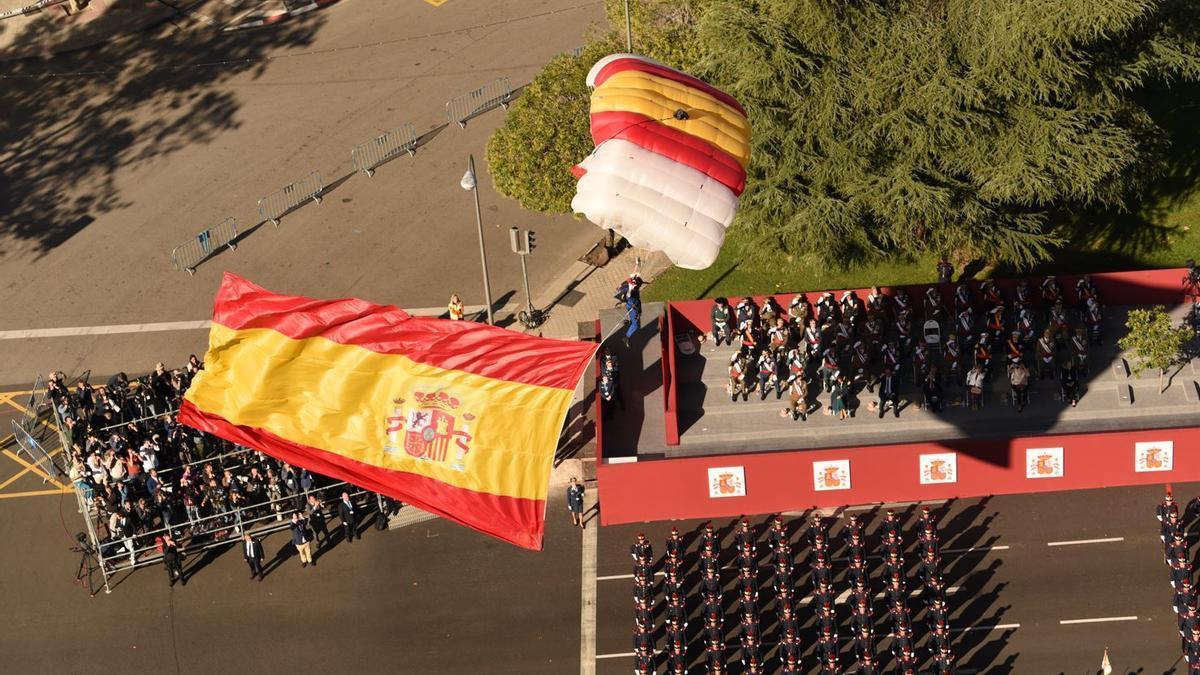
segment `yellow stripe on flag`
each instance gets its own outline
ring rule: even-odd
[[[402,355],[381,354],[359,346],[341,344],[322,338],[292,339],[271,329],[236,330],[214,323],[204,368],[186,393],[186,398],[204,411],[219,415],[233,424],[261,429],[296,443],[333,452],[366,464],[427,476],[453,486],[496,495],[533,499],[546,499],[550,464],[544,448],[556,446],[562,420],[571,402],[572,391],[512,382],[418,363]],[[422,460],[407,452],[408,445],[424,454]],[[410,424],[413,415],[428,426]]]

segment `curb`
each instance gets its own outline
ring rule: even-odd
[[[340,0],[314,0],[308,4],[291,10],[286,9],[262,16],[254,20],[224,27],[220,30],[224,32],[229,32],[265,26],[278,23],[286,19],[295,17],[315,10],[324,8],[334,4]]]

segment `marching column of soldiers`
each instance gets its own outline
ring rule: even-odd
[[[850,665],[864,675],[882,672],[886,665],[876,646],[876,628],[881,623],[888,628],[894,672],[915,674],[924,663],[926,671],[942,675],[955,673],[936,519],[925,507],[918,523],[915,572],[921,589],[910,591],[901,519],[890,509],[878,527],[878,553],[869,550],[865,526],[856,515],[849,515],[842,529],[842,553],[834,559],[828,526],[818,515],[813,517],[806,533],[811,594],[801,600],[796,588],[800,580],[790,535],[781,516],[774,516],[766,535],[767,554],[759,555],[759,537],[747,519],[741,519],[732,536],[732,550],[722,549],[722,538],[708,522],[698,536],[697,568],[691,575],[684,567],[684,541],[673,526],[658,571],[651,542],[641,533],[632,544],[635,625],[633,635],[635,675],[684,674],[701,650],[706,674],[723,674],[735,662],[740,673],[798,675],[816,670],[823,675],[837,675]],[[920,651],[910,603],[919,596],[926,640]],[[739,625],[731,636],[725,629],[726,595],[734,595]],[[761,619],[764,606],[773,598],[776,618],[769,637],[764,635]],[[848,636],[839,632],[838,605],[850,605],[852,622]],[[838,594],[834,562],[846,569],[843,581],[850,588]],[[887,603],[886,620],[876,621],[876,606],[885,599]],[[662,618],[663,648],[658,651],[654,634]],[[701,619],[697,628],[689,630],[689,616],[698,609]],[[842,646],[852,644],[853,660],[842,658]],[[656,578],[661,578],[661,603],[657,601]],[[696,586],[698,601],[686,591]],[[760,559],[769,572],[760,572]],[[815,627],[807,628],[810,614]],[[769,588],[769,596],[759,594]]]
[[[897,387],[906,381],[920,391],[920,407],[939,413],[946,400],[945,389],[962,387],[969,407],[982,407],[985,384],[1000,372],[1010,381],[1012,400],[1019,411],[1024,409],[1031,380],[1059,379],[1061,400],[1075,407],[1079,399],[1079,378],[1089,374],[1089,348],[1102,342],[1103,304],[1089,276],[1080,277],[1074,288],[1074,309],[1055,276],[1047,276],[1035,290],[1026,280],[1019,281],[1008,298],[993,280],[957,283],[947,303],[948,284],[928,287],[917,302],[902,287],[890,293],[873,286],[865,300],[848,290],[837,300],[832,292],[821,293],[814,306],[803,292],[792,297],[786,311],[772,295],[759,305],[748,296],[732,307],[726,298],[717,298],[711,312],[713,343],[737,346],[728,363],[727,392],[735,402],[756,393],[761,401],[773,393],[778,400],[787,395],[788,405],[779,414],[806,421],[821,390],[829,395],[829,409],[843,420],[855,412],[852,403],[864,391],[872,395],[879,386],[878,414],[883,417],[888,402],[899,417]]]
[[[1196,592],[1193,586],[1193,571],[1189,550],[1188,535],[1177,504],[1169,490],[1155,512],[1160,524],[1160,537],[1164,546],[1164,559],[1169,569],[1171,586],[1173,590],[1173,609],[1177,615],[1178,631],[1182,640],[1184,659],[1188,666],[1188,672],[1194,675],[1200,674],[1200,614],[1197,610]]]

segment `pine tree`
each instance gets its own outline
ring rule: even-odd
[[[1031,0],[875,0],[716,0],[699,22],[705,75],[746,103],[754,131],[752,171],[736,225],[752,232],[755,251],[774,257],[778,252],[824,261],[846,261],[860,256],[913,254],[928,249],[953,252],[960,261],[977,257],[1021,266],[1044,260],[1060,241],[1049,221],[1050,212],[1095,205],[1117,207],[1152,174],[1161,133],[1131,95],[1151,79],[1200,76],[1196,3],[1185,0],[1062,0],[1053,3]]]

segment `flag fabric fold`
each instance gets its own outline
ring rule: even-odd
[[[531,550],[541,548],[549,474],[560,430],[576,386],[597,348],[595,344],[533,337],[481,324],[412,316],[393,306],[381,306],[357,299],[323,300],[274,294],[232,274],[226,274],[216,298],[205,366],[186,393],[179,417],[181,423],[262,451],[281,460],[392,497]]]

